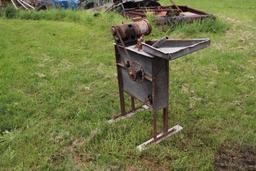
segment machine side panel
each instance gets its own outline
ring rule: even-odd
[[[151,98],[152,94],[152,81],[149,80],[145,78],[141,81],[136,81],[131,78],[128,74],[128,70],[125,66],[128,60],[131,64],[134,62],[138,64],[143,70],[146,76],[147,75],[150,79],[152,75],[152,63],[154,58],[150,58],[141,54],[131,51],[127,50],[127,52],[121,47],[117,47],[119,55],[120,55],[119,63],[124,67],[118,66],[121,70],[121,74],[122,80],[123,90],[129,94],[130,95],[136,98],[144,103],[148,103],[149,97]]]
[[[168,107],[168,98],[169,92],[168,94],[169,78],[169,61],[161,58],[154,58],[153,67],[153,87],[154,87],[152,91],[154,91],[153,100],[153,108],[158,110],[159,109],[163,108]]]
[[[123,62],[124,66],[126,62],[127,63],[128,59],[131,63],[131,61],[135,61],[135,62],[140,64],[141,65],[143,69],[146,74],[151,76],[152,74],[152,61],[153,59],[148,57],[132,51],[127,50],[127,51],[129,55],[126,54],[124,49],[120,47],[117,46],[118,51],[120,55],[120,60]]]
[[[123,83],[123,87],[124,91],[125,91],[130,95],[136,98],[144,103],[147,100],[148,96],[152,94],[152,83],[150,81],[146,80],[145,80],[141,83],[134,81],[130,78],[126,70],[124,69],[122,69],[121,74],[122,72]]]

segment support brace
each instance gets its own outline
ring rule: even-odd
[[[132,116],[137,113],[137,112],[142,111],[146,109],[149,109],[149,107],[145,105],[144,105],[141,107],[136,109],[136,108],[131,110],[131,111],[127,113],[124,115],[120,114],[114,117],[113,119],[109,120],[108,121],[109,124],[111,124],[118,121],[128,118]]]
[[[173,135],[182,130],[184,128],[179,125],[175,125],[174,127],[168,129],[168,131],[165,135],[163,132],[157,135],[156,139],[152,138],[138,146],[137,145],[137,149],[140,151],[143,151],[146,147],[147,145],[152,144],[157,144],[166,139],[172,135]]]

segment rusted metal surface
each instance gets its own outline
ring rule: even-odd
[[[194,52],[207,47],[210,45],[210,40],[206,38],[205,39],[201,39],[181,40],[170,40],[165,38],[160,41],[156,42],[154,41],[147,41],[144,43],[142,43],[142,49],[147,53],[161,58],[169,60],[173,60],[177,58],[182,57],[186,55]]]
[[[167,15],[169,14],[162,16],[156,15],[155,22],[156,20],[156,24],[160,25],[167,24],[174,24],[181,23],[185,22],[188,23],[192,22],[196,20],[202,20],[206,18],[210,18],[214,19],[216,18],[212,15],[202,11],[192,8],[191,8],[187,6],[178,6],[182,11],[183,12],[179,11],[178,14],[174,15]],[[169,8],[173,9],[177,9],[176,8],[175,6],[169,6]]]
[[[150,143],[157,143],[164,139],[170,135],[177,132],[183,128],[179,126],[169,129],[168,125],[169,117],[169,61],[207,47],[210,43],[209,39],[178,40],[170,40],[166,37],[156,41],[151,41],[141,42],[141,37],[150,33],[151,29],[149,23],[145,20],[131,24],[125,24],[112,27],[112,33],[115,40],[115,45],[116,61],[119,91],[121,114],[116,116],[111,120],[119,119],[120,117],[124,118],[130,115],[140,108],[135,106],[135,99],[150,107],[151,108],[153,117],[152,122],[152,139],[141,145],[143,146]],[[157,119],[158,111],[163,111],[163,128],[162,133],[158,133],[157,128]],[[126,93],[130,96],[131,102],[131,110],[126,113],[124,98],[124,93]],[[142,48],[137,47],[137,43],[142,44]]]
[[[125,45],[133,44],[143,35],[147,35],[151,33],[151,26],[147,20],[141,20],[130,24],[126,24],[114,26],[112,28],[112,33],[116,41],[116,42],[120,43],[124,46]],[[123,41],[124,43],[121,42]]]
[[[132,19],[135,20],[146,18],[147,18],[147,14],[152,14],[155,16],[155,20],[156,24],[160,25],[169,24],[175,24],[183,22],[191,22],[195,20],[201,20],[207,18],[215,18],[214,16],[203,11],[188,7],[189,6],[177,6],[179,5],[162,6],[159,4],[155,4],[139,5],[143,2],[145,3],[148,1],[143,1],[138,4],[138,2],[133,1],[133,3],[132,4],[129,0],[129,4],[128,2],[119,3],[121,4],[114,6],[116,7],[111,9],[114,11],[121,13],[122,15]]]

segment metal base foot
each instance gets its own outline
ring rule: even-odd
[[[175,125],[174,127],[168,129],[168,130],[167,134],[163,134],[163,133],[158,134],[156,139],[152,138],[138,146],[137,147],[138,150],[141,151],[145,149],[148,144],[157,144],[161,142],[161,141],[166,139],[172,135],[175,134],[183,129],[184,128],[179,125]]]
[[[149,109],[149,107],[145,105],[143,105],[143,106],[139,108],[134,111],[128,112],[127,114],[123,115],[120,114],[114,117],[113,119],[109,120],[108,121],[109,125],[110,124],[114,122],[118,122],[117,121],[125,119],[130,117],[137,113],[137,112],[142,111],[146,109]]]

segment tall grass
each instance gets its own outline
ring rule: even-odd
[[[37,11],[29,10],[31,11],[23,10],[17,10],[12,7],[12,6],[8,6],[5,8],[0,9],[0,17],[7,19],[14,19],[33,20],[45,20],[60,21],[79,22],[91,22],[96,18],[100,16],[104,17],[103,13],[97,13],[97,15],[94,13],[89,12],[84,10],[83,11],[79,10],[69,10],[57,9],[45,10]],[[106,18],[111,18],[115,20],[112,13],[108,13]],[[117,18],[121,18],[121,16],[119,17],[114,17]]]
[[[181,33],[185,35],[185,36],[192,35],[196,35],[202,33],[225,33],[231,26],[230,24],[218,18],[207,18],[203,20],[197,20],[190,23],[180,22],[182,23],[171,23],[171,22],[165,25],[157,25],[155,21],[156,17],[152,14],[147,14],[147,18],[150,22],[153,28],[153,30],[157,30],[157,32],[155,31],[149,36],[163,36],[171,34],[177,34]]]
[[[82,25],[86,25],[88,28],[95,29],[94,27],[99,27],[98,32],[100,33],[104,31],[105,30],[110,30],[111,26],[115,24],[119,24],[128,20],[124,18],[120,15],[110,12],[108,13],[103,12],[95,13],[84,10],[68,10],[56,9],[37,11],[17,10],[12,7],[6,7],[8,8],[0,9],[0,18],[9,19],[33,20],[42,20],[57,21],[68,22],[77,23]]]
[[[2,17],[8,19],[16,19],[35,20],[45,20],[64,21],[74,21],[76,22],[82,20],[78,11],[64,10],[56,10],[56,9],[41,11],[35,11],[17,10],[15,9],[11,6],[7,6],[6,8],[0,9],[0,17]]]
[[[189,24],[183,23],[179,24],[175,26],[171,27],[171,30],[175,30],[174,29],[180,32],[182,32],[188,34],[196,34],[204,32],[205,33],[211,32],[214,33],[224,33],[230,26],[229,24],[219,19],[208,18],[210,19],[206,19],[199,21],[195,21]]]
[[[37,11],[16,10],[11,6],[5,7],[7,8],[0,9],[0,17],[11,19],[16,18],[14,19],[35,20],[44,20],[63,21],[92,23],[95,18],[99,16],[84,10],[83,11],[77,10],[68,10],[56,9]],[[160,26],[160,30],[166,33],[173,32],[173,31],[182,32],[186,34],[195,34],[203,32],[222,33],[226,31],[230,26],[230,25],[219,19],[210,18],[200,21],[195,21],[189,24],[183,23],[178,24],[176,23],[171,23],[167,25]],[[126,20],[120,16],[116,15],[115,14],[115,18],[112,13],[108,13],[100,12],[102,13],[97,13],[103,16],[101,17],[107,16],[106,19],[112,19],[116,18]],[[155,29],[159,28],[159,27],[154,24],[155,17],[150,13],[147,17],[152,24]]]

